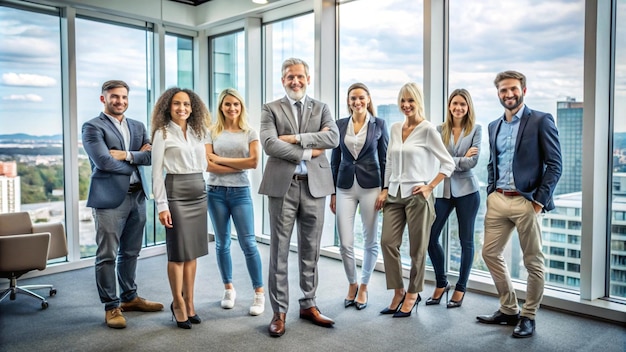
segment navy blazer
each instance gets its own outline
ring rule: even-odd
[[[554,209],[552,195],[562,172],[562,159],[558,131],[551,114],[531,110],[525,106],[521,119],[514,152],[513,166],[513,173],[516,190],[522,194],[528,200],[537,202],[543,205],[543,211],[549,211]],[[490,153],[488,167],[488,178],[487,195],[495,191],[495,185],[498,178],[497,171],[497,162],[496,139],[497,134],[503,121],[502,117],[488,124]]]
[[[125,151],[123,137],[117,128],[105,114],[101,113],[100,115],[84,123],[82,127],[82,136],[83,146],[90,160],[92,172],[87,204],[88,207],[104,209],[112,209],[118,207],[123,201],[128,191],[131,174],[138,169],[145,195],[150,194],[147,188],[147,183],[142,168],[137,166],[151,164],[151,151],[139,151],[143,145],[150,142],[145,126],[141,122],[126,118],[130,132],[130,145],[128,149],[133,158],[133,163],[117,160],[110,155],[109,151],[113,149]]]
[[[358,183],[362,188],[372,188],[381,187],[384,180],[384,176],[386,161],[386,157],[389,135],[386,125],[385,120],[371,116],[367,125],[367,136],[364,144],[356,160],[345,144],[345,138],[348,125],[351,117],[343,118],[336,121],[340,136],[340,142],[338,146],[333,149],[331,157],[331,165],[334,183],[336,188],[348,189],[353,186],[355,175]]]

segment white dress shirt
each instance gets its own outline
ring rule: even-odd
[[[384,185],[389,188],[388,194],[396,197],[400,188],[400,198],[410,197],[414,186],[428,184],[438,173],[442,173],[446,176],[450,176],[456,167],[453,159],[448,152],[435,126],[425,119],[417,125],[404,142],[402,142],[402,126],[404,122],[396,122],[391,126],[389,143],[387,153]]]
[[[159,213],[169,209],[164,179],[165,174],[186,174],[201,173],[207,170],[207,164],[205,146],[207,142],[206,138],[199,138],[188,125],[186,139],[180,126],[175,123],[170,121],[166,128],[166,138],[163,140],[163,133],[160,129],[156,131],[152,142],[153,190],[154,197],[157,207]]]

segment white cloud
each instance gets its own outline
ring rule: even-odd
[[[40,96],[36,94],[11,94],[11,95],[3,97],[3,100],[22,101],[38,102],[42,102],[43,98]]]
[[[46,76],[34,74],[21,74],[15,73],[9,72],[11,73],[4,73],[2,76],[2,83],[6,85],[15,86],[21,86],[44,87],[51,87],[56,85],[56,81],[54,78]]]

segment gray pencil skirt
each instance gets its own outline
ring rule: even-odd
[[[172,219],[173,228],[166,228],[166,242],[168,261],[177,262],[189,261],[208,254],[207,221],[207,196],[205,190],[205,182],[202,173],[194,174],[166,174],[165,184],[169,207]]]

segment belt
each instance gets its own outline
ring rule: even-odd
[[[129,188],[128,189],[128,193],[134,193],[139,191],[142,190],[142,185],[139,181],[138,183],[130,184]]]
[[[497,188],[496,191],[497,192],[502,194],[506,196],[521,196],[522,194],[517,191],[513,190],[506,190],[499,188]]]
[[[304,175],[294,174],[292,178],[297,181],[307,181],[308,179],[308,175]]]

